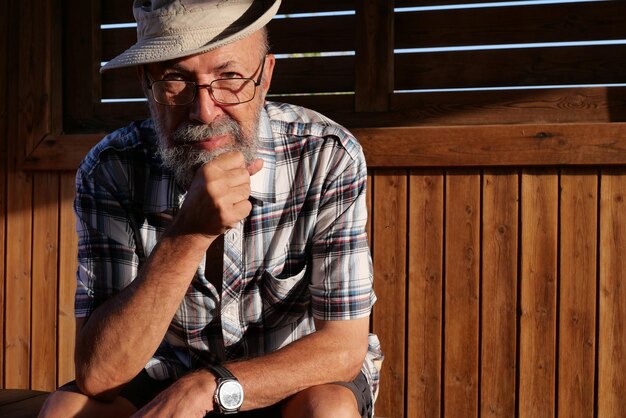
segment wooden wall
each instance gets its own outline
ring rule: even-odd
[[[626,417],[626,346],[626,292],[622,284],[626,254],[626,95],[624,87],[580,87],[499,91],[399,93],[404,88],[483,86],[498,80],[520,84],[550,82],[564,78],[567,83],[616,83],[626,81],[625,51],[622,45],[575,50],[496,51],[394,54],[394,48],[487,42],[495,36],[500,42],[567,41],[582,33],[590,39],[626,39],[626,4],[617,1],[544,8],[536,6],[503,16],[491,9],[394,15],[392,1],[285,1],[281,13],[354,9],[355,15],[316,18],[304,25],[273,21],[275,51],[286,54],[301,52],[292,45],[315,45],[320,51],[355,50],[355,55],[280,59],[275,97],[320,109],[351,128],[364,146],[369,166],[370,235],[378,299],[371,326],[381,338],[385,355],[377,417]],[[0,318],[4,326],[0,335],[1,387],[51,390],[73,377],[73,296],[76,244],[72,206],[74,169],[81,156],[107,131],[145,113],[145,104],[103,104],[101,97],[129,97],[137,89],[124,71],[100,80],[96,64],[128,41],[128,30],[101,34],[93,25],[127,20],[128,1],[86,2],[74,0],[27,0],[0,3],[0,154]],[[293,86],[329,93],[328,89],[350,89],[342,95],[302,96]],[[416,6],[425,2],[397,0],[395,6]],[[440,0],[427,3],[445,5],[459,2]],[[326,34],[311,40],[311,33]]]

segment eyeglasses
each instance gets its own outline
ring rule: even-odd
[[[239,104],[248,102],[254,99],[256,93],[256,89],[260,84],[263,72],[266,56],[264,56],[258,69],[259,74],[256,80],[249,78],[226,78],[213,80],[210,84],[199,84],[193,81],[177,80],[159,80],[151,82],[144,67],[144,73],[147,86],[151,91],[154,99],[157,103],[170,106],[183,106],[188,105],[196,99],[199,89],[203,88],[207,88],[213,100],[222,104]]]

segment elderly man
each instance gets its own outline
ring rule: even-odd
[[[138,43],[105,65],[102,70],[134,65],[147,97],[152,119],[135,123],[106,137],[89,153],[78,170],[75,204],[79,242],[76,305],[77,324],[76,379],[52,394],[41,412],[43,416],[121,417],[126,416],[204,417],[207,413],[251,417],[371,417],[378,380],[377,367],[382,358],[376,337],[368,333],[370,312],[374,301],[371,264],[366,237],[366,167],[360,146],[349,132],[316,112],[294,106],[264,101],[276,62],[268,50],[266,24],[276,13],[281,0],[135,0],[133,8],[138,24]]]

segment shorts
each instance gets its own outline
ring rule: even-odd
[[[174,379],[158,380],[151,378],[145,370],[143,370],[123,388],[118,395],[128,400],[139,410],[148,403],[162,391],[166,389],[175,381]],[[361,416],[363,418],[370,418],[373,406],[370,387],[362,371],[352,382],[336,382],[335,384],[341,385],[351,390],[355,396]],[[281,404],[279,403],[268,407],[249,411],[241,412],[235,415],[228,415],[229,417],[246,418],[275,418],[281,416]],[[224,416],[215,412],[210,412],[205,418]],[[75,380],[62,386],[75,386]]]

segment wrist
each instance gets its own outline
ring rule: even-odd
[[[215,377],[215,391],[213,396],[214,408],[215,411],[226,415],[239,413],[241,407],[244,401],[244,394],[243,387],[238,380],[225,366],[213,365],[208,367],[210,371]]]

